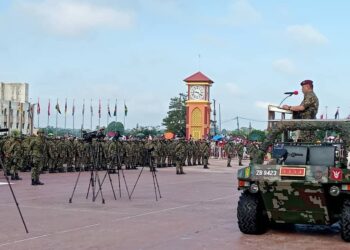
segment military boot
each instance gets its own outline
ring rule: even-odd
[[[206,165],[205,164],[203,168],[205,169],[209,169],[210,168]]]
[[[229,164],[227,164],[227,167],[233,167]]]
[[[16,180],[15,174],[11,174],[11,180]]]
[[[20,178],[17,172],[15,175],[15,180],[22,180],[21,176]]]

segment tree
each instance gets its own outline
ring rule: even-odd
[[[122,123],[121,122],[117,122],[113,121],[114,122],[109,123],[106,129],[106,133],[111,132],[111,131],[114,132],[119,131],[120,135],[123,135],[124,133],[124,127]]]
[[[265,132],[260,130],[254,130],[249,134],[248,139],[252,141],[259,141],[261,142],[265,140],[266,136]]]
[[[163,124],[166,128],[167,133],[168,132],[172,132],[178,136],[180,137],[184,137],[186,132],[186,125],[185,121],[186,113],[186,108],[185,104],[186,100],[186,95],[181,93],[180,92],[179,97],[175,97],[171,98],[169,106],[169,110],[167,113],[167,117],[163,119]]]

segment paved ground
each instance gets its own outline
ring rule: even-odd
[[[122,184],[122,197],[114,200],[109,181],[103,185],[106,204],[101,204],[100,196],[96,202],[85,199],[90,173],[83,172],[72,204],[68,202],[78,173],[50,174],[41,175],[44,186],[30,186],[30,173],[21,173],[25,180],[15,183],[13,187],[30,232],[26,234],[7,185],[0,185],[0,212],[1,218],[0,241],[0,249],[132,249],[311,249],[350,249],[350,244],[342,243],[337,227],[297,227],[297,229],[274,229],[261,236],[250,236],[241,234],[237,226],[236,205],[240,194],[236,189],[236,171],[238,167],[227,168],[223,160],[211,160],[210,170],[205,170],[200,167],[185,167],[187,175],[175,175],[175,168],[160,169],[157,174],[163,198],[156,203],[151,174],[148,170],[143,173],[131,201],[127,197],[124,184]],[[130,190],[138,176],[139,170],[124,171]],[[117,176],[113,175],[113,183],[118,194]]]

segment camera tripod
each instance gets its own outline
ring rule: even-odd
[[[117,167],[116,171],[118,178],[119,192],[119,196],[121,199],[121,188],[120,171],[122,175],[122,177],[123,177],[126,189],[129,199],[131,199],[130,196],[128,187],[124,173],[124,170],[122,168],[119,154],[117,154]],[[102,180],[101,186],[102,186],[108,174],[109,179],[112,185],[112,180],[110,176],[110,170],[113,170],[108,168]],[[100,191],[100,188],[95,196],[97,197]]]
[[[97,141],[98,145],[97,150],[96,152],[93,152],[92,148],[92,144],[90,144],[90,152],[95,153],[94,156],[94,160],[92,166],[90,166],[90,175],[89,184],[86,196],[86,199],[88,199],[90,188],[92,189],[92,201],[94,202],[96,199],[99,193],[101,193],[102,204],[105,204],[105,200],[103,196],[102,190],[102,186],[105,179],[107,175],[108,175],[114,197],[116,201],[116,198],[115,191],[109,171],[107,170],[102,182],[101,181],[99,174],[99,169],[101,162],[101,154],[102,146],[99,141]],[[74,188],[71,196],[68,203],[72,203],[72,200],[79,180],[81,173],[81,168],[80,168],[78,176],[76,180]],[[98,190],[96,193],[96,183],[98,186]]]
[[[160,191],[159,184],[157,178],[156,171],[157,171],[155,166],[154,166],[152,157],[150,156],[149,152],[147,152],[148,160],[150,171],[152,175],[153,182],[154,188],[155,193],[156,201],[158,201],[158,195],[159,193],[159,198],[162,198]],[[130,192],[129,199],[130,199],[135,189],[141,175],[144,169],[145,165],[143,165],[141,170],[136,181],[131,193]]]
[[[7,176],[5,168],[2,160],[0,156],[0,164],[3,170],[4,175],[11,192],[16,205],[21,218],[23,224],[25,229],[26,233],[30,233],[29,232],[28,230],[22,214],[18,203],[15,195],[10,182],[8,176]]]

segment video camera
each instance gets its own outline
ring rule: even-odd
[[[92,142],[92,139],[96,138],[97,139],[103,139],[105,136],[102,130],[96,131],[88,132],[84,130],[83,129],[82,134],[83,140],[87,142]]]

